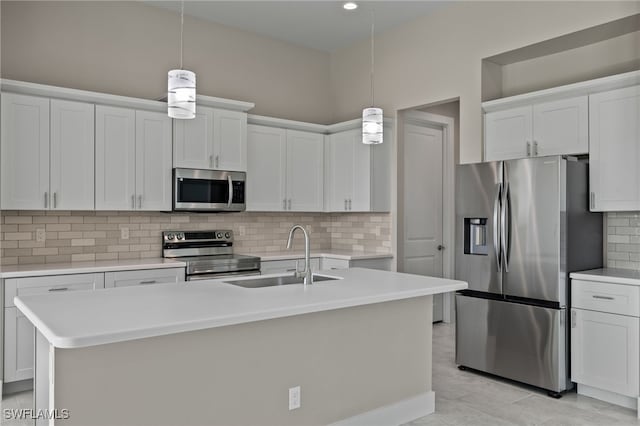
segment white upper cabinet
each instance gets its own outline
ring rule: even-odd
[[[533,148],[535,155],[543,156],[573,154],[584,154],[589,152],[588,122],[588,96],[580,97],[549,102],[533,105]]]
[[[585,154],[589,151],[588,128],[588,115],[587,96],[577,97],[489,112],[485,113],[485,161],[496,161],[539,156],[578,154]]]
[[[532,125],[532,106],[526,106],[507,110],[485,113],[485,161],[497,161],[510,159],[527,157],[530,153],[533,130]]]
[[[258,125],[249,125],[247,133],[247,169],[247,189],[246,206],[248,211],[282,211],[286,209],[286,131],[283,129]]]
[[[167,211],[172,209],[172,121],[165,113],[136,111],[136,190],[137,202],[136,206],[137,210]]]
[[[51,208],[65,210],[94,210],[94,105],[86,103],[58,100],[53,99],[51,103],[50,184],[51,198]]]
[[[324,161],[324,135],[316,133],[292,130],[287,130],[287,165],[286,169],[287,179],[287,210],[316,212],[323,211],[323,203],[324,195],[323,191]]]
[[[93,210],[94,204],[94,117],[92,104],[71,101],[51,100],[46,98],[7,93],[2,95],[2,209],[42,209]]]
[[[135,111],[130,109],[102,106],[96,106],[96,148],[95,152],[96,174],[96,210],[133,210],[136,204],[135,195],[135,173],[136,167],[135,148],[136,126]]]
[[[2,184],[1,193],[2,201],[1,205],[2,209],[39,209],[48,208],[49,184],[49,119],[49,99],[45,98],[7,93],[2,93],[1,138],[1,162]]]
[[[352,129],[328,136],[326,150],[325,182],[326,197],[327,204],[324,210],[331,211],[369,211],[371,205],[370,201],[371,189],[371,146],[362,143],[362,133],[360,129]]]
[[[174,151],[174,157],[173,161],[174,167],[182,168],[205,169],[211,169],[215,168],[213,143],[214,133],[214,109],[200,106],[196,107],[196,117],[192,119],[174,119],[174,139],[173,143]]]
[[[247,171],[247,114],[243,112],[216,109],[214,112],[214,165],[216,169],[235,171]]]
[[[188,120],[174,120],[174,167],[200,169],[213,169],[239,171],[247,171],[247,114],[243,112],[217,109],[199,106],[196,109],[196,118]]]
[[[590,177],[591,203],[591,211],[627,211],[640,210],[640,85],[601,93],[589,96]]]

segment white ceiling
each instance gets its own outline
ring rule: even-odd
[[[347,12],[342,6],[344,2],[331,0],[319,1],[309,0],[287,1],[201,1],[187,0],[185,4],[185,14],[229,26],[303,46],[330,52],[370,36],[371,10],[375,13],[375,28],[378,33],[425,15],[444,5],[447,1],[361,1],[357,10]],[[148,0],[144,3],[180,12],[180,1],[166,1]]]

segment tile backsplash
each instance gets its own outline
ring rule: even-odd
[[[612,268],[640,269],[640,212],[612,212],[607,214],[607,262],[606,266]]]
[[[384,213],[338,213],[334,214],[312,213],[256,213],[252,212],[211,214],[142,212],[13,211],[0,211],[0,265],[146,258],[161,256],[161,231],[169,230],[232,229],[235,234],[235,251],[239,253],[285,251],[288,232],[293,224],[300,223],[311,232],[311,249],[344,249],[387,253],[391,251],[391,215]],[[129,228],[129,239],[121,239],[121,228]],[[37,231],[45,229],[45,241],[37,241]],[[302,235],[296,235],[295,247],[303,248]]]

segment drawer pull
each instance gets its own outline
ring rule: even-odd
[[[158,281],[154,280],[149,280],[145,281],[141,281],[140,284],[143,285],[150,284],[154,284]]]
[[[298,270],[295,268],[290,268],[292,269],[287,269],[286,272],[295,272]]]
[[[596,299],[610,300],[614,300],[616,298],[608,296],[593,295],[592,297]]]
[[[56,288],[51,288],[47,290],[50,292],[63,291],[67,291],[68,289],[68,287],[60,287]]]

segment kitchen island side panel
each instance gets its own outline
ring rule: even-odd
[[[298,425],[327,424],[431,391],[432,341],[432,295],[415,298],[333,310],[236,325],[75,349],[55,349],[55,407],[69,409],[70,418],[59,423],[65,425],[118,425],[122,424],[185,425]],[[288,388],[301,386],[301,409],[288,410]]]

